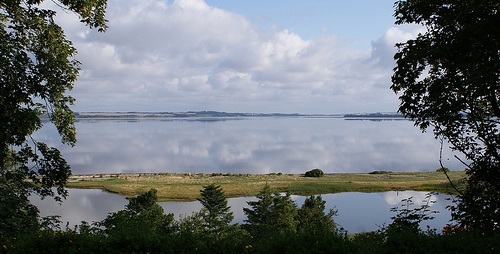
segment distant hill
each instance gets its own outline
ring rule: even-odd
[[[104,119],[115,118],[213,118],[230,118],[253,117],[341,117],[344,115],[334,114],[329,115],[317,114],[303,114],[293,113],[289,114],[285,113],[233,113],[213,111],[189,111],[185,112],[79,112],[74,114],[77,119],[88,118],[98,119],[100,118]]]
[[[299,117],[322,118],[375,118],[373,119],[382,118],[405,118],[402,114],[395,112],[379,113],[381,112],[373,113],[336,114],[310,114],[288,113],[244,113],[234,112],[234,113],[214,111],[189,111],[185,112],[76,112],[74,116],[78,119],[85,118],[101,118],[105,119],[114,118],[192,118],[230,118],[253,117]]]

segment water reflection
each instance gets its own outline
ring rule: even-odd
[[[389,224],[393,215],[389,209],[399,205],[402,199],[412,197],[416,208],[420,206],[425,198],[426,192],[405,191],[403,192],[359,193],[354,192],[348,193],[327,194],[322,196],[326,203],[327,209],[333,208],[338,210],[338,216],[335,217],[335,221],[350,233],[354,233],[377,230],[381,226]],[[42,200],[34,197],[30,198],[34,204],[39,207],[42,216],[53,215],[60,215],[63,222],[69,222],[70,226],[78,225],[82,221],[90,222],[103,220],[109,213],[124,209],[124,206],[129,202],[121,196],[96,190],[69,189],[69,198],[60,205],[50,200]],[[437,202],[431,205],[431,210],[439,211],[434,220],[428,221],[420,226],[425,229],[428,224],[433,228],[440,229],[449,222],[451,216],[445,207],[452,203],[447,199],[448,195],[440,194],[432,198]],[[189,215],[200,210],[202,206],[197,202],[159,202],[165,212],[174,214],[176,219]],[[228,202],[235,216],[234,222],[243,223],[246,218],[242,209],[247,206],[247,201],[255,200],[255,197],[245,197],[243,198],[230,198]],[[302,196],[291,196],[300,208],[306,197]]]
[[[99,121],[81,121],[76,123],[78,143],[72,148],[58,144],[60,139],[54,127],[46,126],[34,136],[39,139],[59,148],[72,167],[73,173],[172,172],[195,172],[268,173],[272,172],[293,173],[302,173],[313,168],[320,168],[327,172],[368,172],[376,170],[397,171],[432,171],[438,168],[439,144],[430,133],[422,133],[409,121],[346,121],[341,118],[246,118],[237,120],[215,121],[167,121],[149,120],[117,121],[113,120]],[[454,170],[464,169],[462,165],[454,159],[450,150],[446,149],[443,154],[447,167]]]
[[[95,189],[68,189],[69,196],[64,202],[59,203],[49,198],[42,200],[37,196],[30,196],[30,202],[39,208],[41,216],[59,215],[61,220],[64,224],[68,222],[70,226],[79,225],[81,221],[91,222],[103,220],[109,213],[124,209],[124,206],[129,203],[124,197],[119,195],[110,193]]]

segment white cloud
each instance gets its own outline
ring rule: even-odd
[[[110,0],[108,10],[109,29],[106,33],[88,32],[86,27],[79,25],[73,14],[60,14],[59,18],[68,35],[79,51],[78,59],[83,63],[80,78],[72,94],[77,100],[75,111],[115,111],[144,110],[148,111],[211,110],[258,112],[269,112],[332,113],[366,111],[396,111],[397,97],[389,90],[391,65],[394,42],[412,35],[412,31],[391,28],[385,35],[372,43],[372,51],[351,48],[347,42],[330,35],[307,40],[286,29],[263,30],[253,25],[243,16],[209,6],[202,0],[177,0],[170,4],[160,0]]]
[[[423,33],[425,28],[423,26],[415,25],[404,25],[406,26],[393,27],[387,30],[385,34],[380,38],[372,42],[372,58],[376,60],[381,65],[385,66],[394,67],[394,62],[392,57],[396,52],[396,43],[404,42],[408,40],[416,38],[419,33]]]

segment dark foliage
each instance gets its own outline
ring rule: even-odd
[[[107,234],[111,237],[122,234],[131,236],[140,237],[145,234],[149,234],[153,232],[164,233],[174,232],[175,228],[173,214],[165,214],[162,207],[157,202],[157,192],[154,188],[136,197],[131,197],[125,209],[120,211],[109,214],[99,225],[104,227]]]
[[[298,223],[297,227],[298,231],[307,231],[311,233],[315,231],[336,232],[336,224],[333,218],[338,212],[332,209],[330,209],[325,215],[325,207],[326,201],[324,201],[320,195],[316,196],[311,196],[306,198],[302,206],[298,211]]]
[[[318,196],[310,196],[293,219],[286,213],[279,219],[284,204],[289,208],[293,207],[286,196],[281,196],[283,204],[272,209],[257,222],[298,220],[297,230],[293,230],[290,226],[261,231],[248,231],[238,225],[229,225],[222,230],[207,230],[204,216],[196,213],[177,222],[157,208],[155,190],[151,191],[130,199],[125,209],[109,215],[103,222],[93,225],[83,223],[76,228],[63,230],[47,227],[25,232],[16,237],[3,238],[0,253],[168,253],[364,253],[497,253],[500,249],[500,234],[478,234],[465,230],[449,230],[440,235],[433,231],[423,231],[418,227],[418,223],[432,217],[429,209],[430,195],[423,205],[413,209],[411,198],[402,201],[402,205],[394,209],[396,213],[390,225],[375,232],[368,232],[352,235],[344,235],[331,228],[335,225],[332,219],[333,212],[323,213],[325,202]],[[275,197],[266,186],[259,197]]]
[[[290,231],[295,232],[297,224],[296,215],[297,217],[297,209],[296,205],[291,198],[289,192],[284,195],[271,191],[269,185],[266,184],[262,191],[256,196],[259,200],[255,201],[251,201],[247,202],[250,208],[244,208],[243,210],[247,217],[247,223],[246,227],[252,235],[264,235],[273,232],[283,232]]]
[[[38,212],[29,204],[28,197],[32,193],[42,197],[53,196],[58,202],[68,194],[64,188],[70,173],[70,167],[57,149],[35,140],[30,135],[42,127],[42,117],[46,117],[57,129],[64,144],[75,145],[76,137],[73,112],[70,108],[75,99],[65,93],[72,89],[79,72],[79,62],[74,59],[77,53],[71,42],[66,39],[63,30],[55,21],[56,11],[42,8],[42,1],[29,1],[11,0],[9,1],[0,1],[0,138],[0,188],[2,200],[0,213],[4,222],[0,231],[1,235],[29,230],[38,219]],[[107,4],[105,0],[61,0],[56,2],[63,9],[70,10],[79,16],[81,21],[91,28],[106,29],[104,15]]]
[[[220,186],[216,186],[215,184],[211,184],[203,187],[205,188],[199,192],[201,192],[201,197],[197,200],[202,204],[203,208],[200,213],[205,224],[206,229],[210,231],[214,231],[221,230],[225,228],[230,224],[234,217],[228,205],[227,200]]]
[[[312,169],[314,170],[307,171],[304,176],[307,177],[321,177],[325,174],[324,173],[321,169]]]
[[[427,30],[413,39],[397,45],[398,51],[395,55],[396,65],[392,79],[392,90],[399,94],[401,103],[399,109],[404,116],[410,118],[424,131],[431,126],[436,137],[442,137],[450,143],[452,148],[464,154],[470,163],[467,167],[468,181],[465,192],[461,193],[458,204],[453,215],[455,219],[471,230],[478,230],[484,233],[500,230],[500,84],[499,80],[500,70],[500,34],[497,27],[500,22],[500,3],[496,0],[408,0],[396,2],[395,9],[396,24],[413,23],[423,25]]]

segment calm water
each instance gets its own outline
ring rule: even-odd
[[[313,168],[319,168],[327,173],[342,172],[370,172],[375,170],[396,171],[433,171],[439,167],[439,144],[430,133],[421,133],[410,121],[402,120],[380,121],[356,120],[346,120],[342,118],[244,118],[240,119],[195,119],[183,120],[147,119],[139,121],[133,120],[86,120],[76,122],[78,143],[74,148],[58,144],[60,139],[54,127],[48,125],[35,134],[35,138],[59,148],[71,166],[74,174],[98,173],[161,172],[245,173],[302,173]],[[323,195],[329,207],[336,207],[340,214],[334,219],[351,233],[376,230],[379,226],[390,223],[390,208],[398,205],[401,199],[413,196],[416,204],[423,200],[425,193],[417,192],[385,192],[381,193],[346,193]],[[70,197],[60,206],[49,200],[32,199],[44,216],[58,214],[72,225],[78,224],[82,221],[101,221],[109,213],[123,209],[127,202],[123,197],[98,190],[70,190]],[[197,202],[167,202],[161,203],[166,213],[175,213],[176,217],[198,211],[202,206]],[[446,224],[450,217],[445,208],[449,203],[441,194],[432,208],[441,212],[436,219],[431,222],[433,227],[440,228]],[[236,218],[235,222],[242,222],[245,218],[242,209],[251,198],[228,199]],[[443,157],[445,166],[453,170],[463,170],[463,165],[453,158],[454,153],[445,148]],[[300,207],[305,197],[294,196]]]
[[[354,192],[322,195],[328,209],[333,208],[338,210],[338,215],[334,217],[335,221],[350,233],[354,233],[377,230],[381,226],[389,224],[394,213],[390,212],[390,208],[399,206],[402,199],[412,197],[416,207],[421,205],[425,198],[425,192],[405,191],[402,192],[360,193]],[[90,222],[103,220],[109,213],[124,209],[124,207],[128,202],[124,197],[114,194],[107,193],[99,190],[91,190],[69,189],[69,198],[60,205],[48,199],[42,201],[35,197],[31,198],[32,202],[39,207],[42,216],[53,215],[60,215],[63,222],[68,222],[72,226],[84,221]],[[438,232],[450,221],[450,213],[446,210],[446,206],[451,204],[447,195],[439,194],[431,199],[437,202],[431,205],[431,210],[439,212],[433,220],[424,222],[421,226],[424,230],[428,224],[432,228],[437,228]],[[159,202],[166,213],[173,213],[176,219],[198,211],[202,208],[201,203],[197,202]],[[256,198],[250,197],[244,198],[230,198],[228,202],[235,216],[234,222],[243,223],[246,218],[243,212],[243,207],[248,207],[246,202]],[[300,208],[305,198],[304,196],[291,196]]]
[[[439,167],[439,144],[433,137],[432,133],[422,133],[409,121],[403,120],[381,121],[355,120],[346,120],[342,118],[249,118],[226,120],[219,119],[161,120],[156,119],[134,120],[85,120],[76,123],[78,143],[74,148],[59,144],[60,139],[54,127],[48,125],[35,134],[35,138],[48,143],[59,148],[71,166],[74,174],[96,173],[151,172],[256,173],[302,173],[313,168],[319,168],[326,172],[370,172],[375,170],[398,171],[433,171]],[[453,170],[460,170],[465,167],[453,157],[453,153],[449,149],[445,149],[444,154],[445,166]]]

